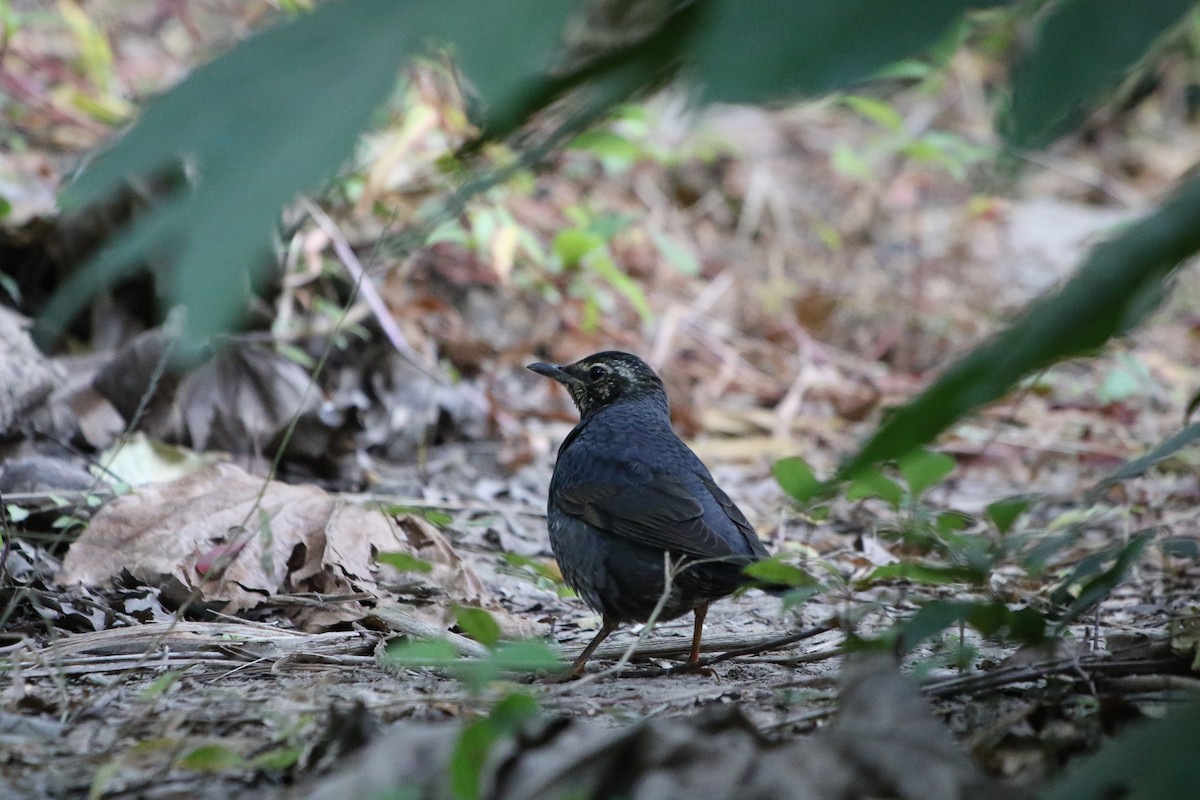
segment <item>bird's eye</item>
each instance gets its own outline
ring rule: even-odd
[[[593,380],[598,380],[607,375],[609,371],[607,367],[603,365],[598,364],[591,367],[589,371],[589,377]]]

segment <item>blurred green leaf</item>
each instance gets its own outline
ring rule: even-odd
[[[450,761],[450,789],[456,800],[477,800],[480,796],[480,776],[490,751],[497,742],[513,734],[539,713],[538,703],[531,697],[522,693],[511,693],[502,698],[485,718],[473,721],[464,727],[457,740]]]
[[[459,660],[458,651],[445,639],[426,640],[403,639],[389,643],[385,652],[385,661],[391,665],[401,667],[421,667],[446,668],[454,666]]]
[[[792,0],[761,0],[752,4],[733,0],[712,0],[702,5],[700,23],[695,37],[692,69],[706,101],[743,103],[773,100],[828,91],[867,78],[887,65],[931,47],[951,30],[967,10],[1003,4],[981,0],[925,0],[916,4],[889,0],[840,0],[836,2],[796,2]]]
[[[841,98],[841,102],[866,119],[873,122],[888,131],[900,131],[903,125],[903,120],[897,109],[892,105],[881,99],[859,95],[847,95]]]
[[[576,268],[585,256],[604,246],[604,240],[598,235],[592,232],[578,228],[571,228],[560,231],[555,237],[552,250],[560,260],[565,268]]]
[[[977,585],[987,581],[987,573],[968,566],[923,564],[914,562],[898,562],[877,567],[866,578],[867,582],[898,579],[929,585],[942,585],[968,583]]]
[[[897,510],[903,502],[903,490],[898,483],[874,469],[861,469],[852,479],[845,495],[847,500],[854,501],[877,497],[883,500]]]
[[[499,641],[501,637],[501,630],[499,625],[491,614],[483,608],[460,606],[453,606],[452,610],[457,624],[466,635],[488,648],[494,647]]]
[[[1012,610],[1000,600],[972,601],[933,601],[923,606],[908,620],[901,625],[899,636],[899,649],[904,652],[910,651],[922,642],[955,625],[967,624],[985,637],[994,637],[1005,630],[1010,638],[1023,643],[1036,643],[1044,640],[1045,630],[1044,618],[1035,610],[1030,608]]]
[[[191,73],[186,79],[151,103],[135,126],[88,167],[64,195],[64,206],[73,208],[106,199],[132,178],[176,174],[185,166],[195,179],[153,208],[128,231],[115,238],[58,290],[41,317],[38,335],[44,340],[56,337],[95,293],[153,258],[170,261],[160,288],[167,304],[186,304],[185,339],[195,347],[215,332],[229,328],[245,312],[250,291],[270,262],[272,229],[285,205],[329,176],[350,153],[358,135],[397,82],[402,62],[422,49],[427,39],[453,43],[465,70],[491,106],[513,114],[531,90],[530,81],[544,69],[573,3],[532,0],[484,0],[450,11],[438,0],[337,0],[320,4],[314,11],[264,31]],[[507,125],[503,112],[488,121]]]
[[[490,683],[509,673],[526,674],[541,672],[560,672],[563,666],[562,658],[545,642],[538,639],[498,643],[488,657],[478,659],[468,658],[459,659],[452,667],[452,673],[472,691],[480,692]]]
[[[956,465],[952,456],[923,449],[915,449],[899,459],[898,468],[909,488],[910,496],[915,499],[920,497],[927,489],[941,482],[953,471]]]
[[[1000,534],[1004,534],[1008,532],[1017,518],[1033,504],[1033,498],[1027,494],[1000,499],[985,507],[985,515],[996,527]]]
[[[429,562],[407,553],[399,552],[380,552],[376,557],[377,562],[391,566],[401,572],[411,572],[430,573],[434,566]]]
[[[589,267],[598,274],[623,296],[628,300],[643,321],[648,324],[653,318],[653,313],[645,294],[640,284],[619,269],[610,257],[604,256],[589,260]]]
[[[772,468],[773,475],[783,490],[801,505],[807,504],[821,494],[823,489],[823,483],[817,478],[813,469],[802,457],[788,457],[776,461]]]
[[[1097,798],[1121,798],[1125,800],[1171,800],[1200,797],[1200,759],[1196,759],[1196,732],[1200,730],[1200,701],[1194,699],[1185,704],[1168,707],[1164,718],[1134,724],[1118,736],[1106,742],[1099,751],[1073,761],[1062,778],[1037,796],[1042,800],[1093,800]]]
[[[1007,131],[1010,142],[1018,148],[1043,147],[1075,126],[1091,108],[1126,78],[1156,40],[1196,7],[1195,0],[1155,0],[1145,3],[1122,0],[1062,0],[1052,4],[1041,18],[1032,46],[1019,58],[1013,74],[1011,114]]]
[[[298,764],[306,749],[303,745],[286,745],[273,748],[254,756],[249,762],[250,767],[262,770],[286,770]]]
[[[1142,554],[1148,544],[1156,535],[1156,531],[1146,531],[1137,535],[1121,548],[1113,564],[1106,570],[1084,583],[1078,594],[1071,603],[1063,617],[1057,621],[1057,630],[1062,631],[1071,623],[1112,593],[1119,584],[1125,581],[1128,571]]]
[[[184,769],[201,772],[221,772],[246,768],[247,763],[243,756],[223,744],[209,744],[196,747],[185,754],[177,761],[177,766]]]
[[[1089,352],[1141,321],[1162,299],[1165,280],[1172,270],[1200,247],[1200,179],[1194,179],[1182,185],[1158,210],[1123,230],[1118,236],[1093,248],[1076,275],[1058,292],[1032,304],[1024,315],[996,337],[978,347],[948,369],[922,394],[897,410],[839,471],[840,478],[854,475],[865,466],[898,457],[932,440],[956,420],[1007,393],[1023,376],[1065,358]]]
[[[1094,503],[1113,485],[1143,475],[1145,472],[1182,449],[1200,440],[1200,423],[1192,423],[1156,446],[1146,454],[1129,461],[1118,470],[1089,489],[1085,496],[1085,502],[1089,504]]]
[[[651,230],[651,237],[661,255],[682,275],[693,277],[700,274],[700,262],[690,249],[685,247],[666,234],[658,230]]]
[[[765,583],[776,583],[798,588],[818,587],[821,583],[806,571],[792,564],[786,563],[777,556],[752,563],[743,568],[743,572],[747,575]]]

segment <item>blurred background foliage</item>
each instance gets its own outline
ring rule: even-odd
[[[777,102],[854,87],[841,101],[878,125],[883,134],[872,155],[841,158],[844,171],[862,176],[889,150],[960,171],[985,153],[947,135],[906,138],[901,119],[871,87],[932,80],[933,66],[969,41],[1012,61],[1012,81],[994,88],[997,124],[1005,137],[991,156],[1002,160],[1019,149],[1045,146],[1075,126],[1170,48],[1191,48],[1195,40],[1193,2],[1166,1],[1142,6],[1103,0],[1003,3],[950,0],[904,5],[884,0],[823,3],[646,0],[642,2],[599,2],[581,7],[536,1],[467,3],[452,14],[433,1],[343,0],[293,12],[197,70],[147,106],[128,132],[86,167],[62,198],[68,209],[98,203],[138,179],[165,185],[159,201],[58,290],[40,318],[43,341],[52,341],[97,291],[153,260],[164,304],[186,307],[186,341],[197,344],[238,324],[269,260],[274,227],[298,192],[316,190],[339,169],[396,85],[400,69],[415,58],[448,53],[466,80],[470,100],[452,168],[458,191],[406,230],[400,247],[452,238],[467,244],[493,241],[487,227],[511,225],[500,212],[474,211],[472,231],[456,230],[456,209],[569,140],[619,162],[635,144],[582,132],[617,106],[673,81],[682,81],[692,102]],[[951,366],[922,394],[893,414],[838,473],[846,479],[868,464],[891,460],[932,439],[963,415],[1007,393],[1022,377],[1064,358],[1093,350],[1137,323],[1160,301],[1171,272],[1200,246],[1200,184],[1186,180],[1160,208],[1096,247],[1063,289],[1037,301],[1007,329]],[[627,298],[644,318],[650,313],[637,288],[616,265],[608,246],[621,221],[593,218],[582,208],[546,254],[514,230],[511,249],[526,248],[550,271],[575,274],[568,291],[600,298],[607,288]],[[663,241],[663,255],[689,270],[689,259]],[[102,47],[91,56],[103,73]],[[590,302],[588,314],[601,314],[601,303]],[[498,159],[493,142],[510,146]]]

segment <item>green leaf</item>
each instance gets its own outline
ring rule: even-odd
[[[797,2],[793,0],[762,0],[750,4],[736,0],[713,0],[702,5],[691,71],[701,86],[702,96],[706,101],[746,103],[820,93],[866,78],[891,63],[926,50],[938,42],[970,9],[1001,4],[979,0],[925,0],[916,4],[891,0],[839,0],[835,2]]]
[[[900,130],[903,126],[903,119],[897,109],[886,101],[876,98],[858,95],[847,95],[841,98],[841,102],[852,109],[862,117],[877,124],[886,130],[894,132]]]
[[[911,562],[897,562],[899,563],[881,565],[873,570],[866,578],[867,582],[897,579],[921,584],[934,585],[960,584],[965,583],[978,585],[986,581],[987,575],[979,570],[968,566],[951,565],[947,566],[926,564]]]
[[[222,772],[246,768],[247,764],[246,760],[239,754],[224,745],[218,744],[210,744],[197,747],[181,757],[177,763],[178,767],[194,771],[205,772]]]
[[[894,508],[899,508],[903,499],[903,489],[894,481],[876,470],[870,469],[862,469],[854,476],[846,492],[846,500],[855,501],[875,497],[882,499]]]
[[[487,718],[468,723],[458,736],[450,761],[450,787],[455,800],[477,800],[480,796],[480,776],[488,754],[500,735]]]
[[[555,237],[553,245],[553,251],[561,261],[564,267],[569,269],[577,267],[586,256],[604,246],[604,242],[602,238],[594,233],[578,228],[571,228],[560,231]]]
[[[932,440],[958,419],[985,404],[1004,396],[1022,377],[1062,359],[1091,351],[1140,322],[1162,299],[1165,279],[1178,264],[1200,248],[1200,178],[1187,182],[1154,213],[1125,228],[1120,235],[1094,248],[1074,277],[1058,292],[1032,304],[1022,318],[951,366],[922,394],[894,412],[873,436],[838,470],[841,478],[857,473],[865,466],[898,457]]]
[[[457,739],[450,761],[450,786],[453,796],[458,800],[476,800],[480,795],[480,777],[490,751],[498,741],[512,735],[539,712],[538,703],[531,697],[522,693],[511,693],[502,698],[493,708],[488,717],[477,720],[465,726]]]
[[[1196,732],[1200,730],[1200,702],[1192,701],[1183,705],[1169,706],[1163,718],[1134,724],[1115,738],[1105,743],[1098,752],[1080,758],[1070,764],[1065,775],[1052,786],[1039,794],[1040,800],[1091,800],[1095,798],[1121,798],[1125,800],[1170,800],[1200,796],[1200,759],[1196,759]]]
[[[421,667],[444,668],[453,666],[460,660],[456,649],[445,639],[426,640],[403,639],[389,643],[385,652],[385,661],[392,666],[403,667]]]
[[[155,678],[152,682],[141,690],[138,694],[139,699],[145,701],[154,699],[164,694],[182,677],[182,673],[176,670],[168,670]]]
[[[1043,147],[1075,126],[1089,110],[1124,79],[1158,39],[1195,8],[1195,0],[1155,0],[1146,4],[1119,0],[1059,0],[1042,17],[1032,46],[1017,62],[1012,84],[1012,105],[1007,134],[1015,147]]]
[[[72,208],[106,199],[133,177],[181,175],[184,165],[194,177],[111,242],[60,288],[42,313],[38,333],[43,340],[57,336],[95,293],[151,259],[167,260],[160,289],[167,305],[186,305],[185,339],[193,346],[234,324],[247,309],[249,292],[271,262],[272,231],[284,206],[302,192],[318,186],[349,156],[359,134],[397,82],[401,65],[431,40],[453,43],[465,70],[488,103],[507,112],[487,117],[489,124],[504,124],[532,92],[531,82],[544,68],[573,4],[532,0],[491,0],[449,10],[438,0],[336,0],[318,5],[313,12],[268,29],[192,72],[185,80],[151,103],[131,130],[90,165],[64,195],[64,206]]]
[[[772,468],[773,475],[783,490],[800,504],[807,504],[822,494],[823,484],[816,476],[814,471],[807,461],[799,457],[788,457],[776,461]]]
[[[499,642],[486,659],[460,659],[453,667],[454,675],[473,692],[480,692],[490,683],[507,673],[528,674],[540,672],[560,672],[563,665],[561,658],[546,642],[539,640],[524,640],[511,642]]]
[[[1031,495],[1020,495],[1001,499],[989,504],[985,509],[985,515],[1002,535],[1007,533],[1020,515],[1030,508],[1034,499]]]
[[[249,762],[249,766],[256,769],[277,771],[289,769],[297,765],[306,748],[301,745],[286,745],[271,749],[254,756]]]
[[[637,146],[628,139],[610,130],[591,130],[583,133],[573,139],[567,146],[572,149],[579,150],[591,153],[602,159],[607,165],[626,169],[636,163],[641,156],[641,152]]]
[[[611,259],[606,255],[589,261],[589,266],[630,302],[643,321],[648,324],[653,318],[653,313],[645,294],[640,284],[621,271]]]
[[[488,648],[494,647],[499,641],[501,637],[501,630],[499,625],[491,614],[483,608],[459,606],[451,607],[457,624],[466,635]]]
[[[1089,489],[1085,496],[1085,503],[1090,504],[1094,503],[1113,485],[1142,475],[1148,470],[1185,447],[1200,439],[1200,423],[1192,423],[1159,444],[1146,454],[1129,461],[1118,470]]]
[[[902,457],[898,463],[899,471],[907,484],[912,498],[917,499],[929,488],[941,482],[953,471],[956,465],[955,461],[951,456],[922,449],[917,449]]]
[[[900,630],[899,648],[903,653],[911,650],[925,640],[939,634],[945,629],[965,621],[973,606],[970,602],[934,601],[923,606],[909,619],[903,623]]]
[[[411,572],[430,573],[434,566],[429,562],[408,553],[398,552],[381,552],[376,555],[377,562],[391,566],[401,572]]]
[[[965,623],[986,637],[994,637],[1007,630],[1009,638],[1025,643],[1037,643],[1043,641],[1045,634],[1045,623],[1043,617],[1031,607],[1013,611],[1004,603],[998,600],[974,602],[954,601],[934,601],[923,606],[900,627],[899,648],[903,651],[909,651],[925,640],[952,626]]]
[[[563,585],[562,575],[554,568],[540,559],[536,559],[513,552],[506,552],[501,556],[505,562],[513,566],[527,568],[538,576],[558,585]]]
[[[656,230],[651,230],[651,237],[660,253],[680,274],[691,277],[699,275],[700,271],[700,262],[691,250],[685,247],[666,234]]]
[[[821,585],[819,581],[803,569],[782,561],[777,557],[772,557],[750,564],[742,569],[745,574],[764,583],[775,583],[798,588],[815,588]]]
[[[1132,538],[1122,549],[1111,567],[1084,584],[1075,600],[1071,603],[1063,617],[1057,621],[1057,629],[1060,633],[1073,621],[1077,619],[1110,594],[1126,577],[1128,571],[1142,554],[1148,544],[1156,535],[1156,531],[1145,531]]]

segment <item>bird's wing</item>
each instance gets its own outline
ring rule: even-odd
[[[701,558],[721,559],[740,556],[740,551],[704,521],[704,507],[678,477],[639,465],[601,465],[592,460],[584,470],[558,470],[551,493],[562,512],[580,519],[597,528],[639,543]],[[717,489],[716,497],[729,515],[730,499]]]
[[[712,495],[727,517],[735,526],[751,551],[760,558],[768,558],[769,554],[763,545],[752,525],[734,502],[711,478],[702,476],[701,481]]]

